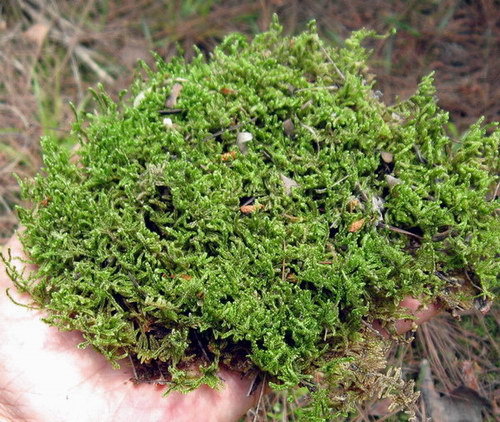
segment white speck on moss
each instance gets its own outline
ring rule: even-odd
[[[142,91],[136,96],[133,102],[133,106],[136,107],[138,107],[143,101],[146,97],[146,94],[151,91],[151,88],[148,89],[143,91]]]
[[[237,141],[236,143],[242,154],[246,154],[248,150],[247,146],[246,145],[248,142],[252,141],[253,137],[252,133],[246,132],[239,132],[237,136]]]
[[[289,195],[294,187],[299,187],[299,184],[294,180],[282,174],[280,174],[280,175],[286,194]]]

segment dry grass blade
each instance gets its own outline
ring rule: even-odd
[[[36,2],[32,2],[25,0],[19,0],[19,4],[22,10],[35,22],[42,23],[50,28],[49,33],[50,38],[60,43],[66,48],[71,51],[86,65],[95,72],[99,79],[109,84],[113,83],[114,79],[95,59],[96,53],[78,42],[78,34],[84,31],[79,31],[76,25],[61,17],[48,3],[43,0],[39,0]]]
[[[458,387],[466,387],[474,390],[480,397],[487,398],[491,404],[498,400],[498,384],[494,380],[494,374],[499,373],[495,362],[498,358],[498,346],[495,339],[490,332],[484,321],[484,317],[478,312],[467,316],[474,322],[474,326],[483,326],[486,337],[479,333],[467,329],[449,317],[441,317],[421,327],[417,334],[417,343],[422,349],[422,355],[428,359],[434,379],[438,381],[437,389],[447,393],[456,391]],[[495,319],[498,312],[498,308],[493,308],[488,318]]]

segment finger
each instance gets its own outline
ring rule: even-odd
[[[221,390],[215,390],[205,385],[194,391],[186,395],[179,393],[172,393],[172,397],[168,397],[176,404],[176,408],[179,409],[179,414],[175,414],[171,415],[171,420],[188,421],[196,420],[199,415],[205,415],[203,420],[222,422],[233,422],[239,420],[253,405],[254,407],[265,391],[265,385],[261,384],[253,394],[247,395],[253,381],[252,377],[242,377],[240,373],[224,369],[220,369],[219,375],[224,379],[223,385]],[[194,408],[194,414],[185,413],[188,408]],[[181,403],[185,401],[185,406]]]
[[[406,319],[400,320],[395,323],[396,332],[399,334],[403,334],[411,330],[416,326],[418,326],[426,322],[435,316],[440,313],[440,308],[437,304],[432,304],[425,306],[418,300],[411,297],[407,297],[400,302],[400,307],[408,309],[415,319]]]
[[[423,305],[421,301],[412,297],[406,297],[400,302],[399,307],[407,310],[409,314],[413,316],[413,318],[403,319],[396,321],[394,325],[397,334],[403,334],[413,329],[417,326],[426,322],[438,314],[441,310],[440,306],[436,304]],[[373,328],[379,332],[383,337],[388,338],[390,337],[389,331],[383,326],[379,320],[373,322]]]
[[[71,398],[74,403],[91,396],[93,389],[100,391],[103,397],[111,391],[126,394],[130,408],[141,408],[144,402],[150,403],[148,412],[158,415],[167,415],[169,420],[196,420],[196,415],[204,414],[207,421],[235,421],[248,411],[266,391],[263,382],[252,395],[247,394],[253,381],[253,377],[243,377],[238,373],[224,369],[220,369],[220,376],[224,381],[220,390],[214,390],[205,385],[188,394],[174,393],[163,399],[159,390],[150,385],[133,386],[129,381],[127,388],[122,383],[131,377],[120,371],[111,370],[109,363],[92,349],[78,350],[76,346],[83,340],[77,332],[59,332],[52,327],[48,327],[38,319],[39,313],[16,305],[6,296],[5,291],[8,287],[10,294],[16,301],[29,304],[29,296],[17,292],[2,262],[0,262],[0,303],[0,314],[4,322],[8,322],[11,327],[13,321],[25,334],[30,333],[27,338],[18,334],[14,337],[23,343],[17,347],[17,356],[22,356],[22,352],[37,351],[38,360],[45,361],[44,367],[51,367],[52,360],[57,360],[59,366],[67,369],[63,378],[57,380],[58,391],[72,391]],[[18,236],[13,236],[1,251],[17,271],[33,271],[35,267],[22,262],[27,258]],[[69,372],[86,380],[85,373],[99,373],[102,377],[99,388],[86,382],[78,383],[68,376]],[[31,370],[31,381],[37,381],[36,375],[41,371],[36,364]],[[51,379],[43,374],[38,381],[43,384],[44,380]],[[26,364],[32,360],[28,356],[20,359]],[[77,383],[81,387],[78,393],[75,387]],[[11,346],[17,344],[12,340],[8,342]],[[15,370],[15,365],[11,365],[11,372]],[[9,331],[4,327],[4,336]],[[57,378],[54,372],[52,379]],[[72,359],[78,355],[78,359]],[[37,408],[36,403],[32,405]]]
[[[3,257],[16,272],[23,275],[23,278],[28,277],[31,272],[36,270],[36,266],[31,264],[26,263],[27,256],[17,234],[19,231],[11,237],[1,250]],[[7,296],[7,290],[12,299],[23,304],[27,304],[31,303],[29,295],[20,293],[16,289],[12,280],[8,273],[8,270],[3,261],[0,259],[0,301],[5,299],[10,300]]]

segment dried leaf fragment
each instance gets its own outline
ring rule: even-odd
[[[300,109],[303,110],[311,106],[312,106],[313,102],[312,100],[309,100],[303,104]]]
[[[228,161],[236,158],[237,156],[237,152],[235,151],[228,151],[230,152],[223,153],[221,156],[221,160],[224,161]]]
[[[356,198],[352,198],[347,204],[347,209],[348,207],[349,212],[353,212],[355,209],[361,205],[360,200]]]
[[[151,90],[152,89],[147,89],[147,90],[139,92],[135,98],[134,97],[133,105],[134,107],[138,107],[144,100],[146,97],[146,93],[150,92]]]
[[[30,41],[35,43],[39,47],[41,46],[45,39],[50,29],[49,26],[43,23],[36,23],[26,30],[23,35]]]
[[[380,154],[383,161],[388,164],[393,162],[393,159],[394,157],[392,153],[384,151],[383,150]]]
[[[240,207],[240,212],[244,214],[249,214],[257,211],[263,208],[264,206],[261,204],[257,204],[253,205],[244,205]]]
[[[169,278],[175,278],[177,277],[182,278],[182,279],[187,281],[192,279],[193,277],[187,274],[174,274],[169,276],[171,277]]]
[[[291,192],[293,188],[301,186],[296,182],[296,181],[282,174],[280,174],[281,179],[283,184],[284,189],[286,194],[289,195]]]
[[[362,219],[354,221],[349,227],[348,230],[350,232],[356,232],[358,231],[364,226],[365,222],[365,218],[362,218]]]
[[[400,115],[394,112],[392,112],[391,116],[393,120],[394,120],[398,123],[402,123],[404,120],[404,118]]]
[[[298,222],[302,220],[300,217],[295,216],[287,214],[284,214],[282,215],[291,221],[294,222]]]
[[[237,91],[227,87],[222,87],[219,92],[224,95],[233,95],[237,93]]]
[[[390,189],[391,189],[395,186],[402,183],[403,182],[399,179],[393,176],[389,175],[385,175],[385,179]]]
[[[180,83],[175,83],[172,87],[170,94],[165,103],[166,108],[167,108],[171,109],[175,107],[177,103],[177,100],[183,87]]]
[[[49,196],[47,197],[40,202],[40,206],[42,207],[46,207],[48,204],[52,199],[53,198]]]
[[[295,131],[295,127],[292,120],[290,119],[288,119],[283,122],[283,129],[285,134],[289,137],[293,137]]]

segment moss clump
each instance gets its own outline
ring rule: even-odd
[[[306,420],[321,420],[336,411],[348,411],[354,402],[374,392],[393,397],[401,387],[398,375],[382,374],[384,343],[362,323],[379,318],[388,323],[401,315],[396,304],[406,295],[457,302],[492,296],[498,270],[494,257],[500,236],[491,196],[500,135],[475,124],[456,144],[443,131],[449,117],[436,106],[431,76],[424,78],[414,97],[388,108],[374,94],[365,62],[367,53],[359,44],[370,32],[358,31],[338,50],[321,42],[314,27],[295,38],[282,37],[278,23],[249,44],[241,34],[229,35],[207,61],[201,54],[190,63],[177,58],[168,63],[158,60],[157,69],[136,80],[130,100],[115,104],[101,91],[94,93],[101,110],[77,119],[74,130],[80,145],[77,161],[51,138],[43,139],[44,169],[35,179],[22,181],[23,193],[34,205],[18,212],[25,229],[21,240],[38,270],[29,279],[10,270],[18,288],[31,294],[36,304],[50,312],[46,322],[65,330],[82,330],[86,342],[113,361],[130,355],[148,379],[160,375],[147,365],[154,362],[173,389],[190,390],[205,382],[216,387],[218,364],[245,371],[258,367],[279,389],[305,385],[313,394]]]

